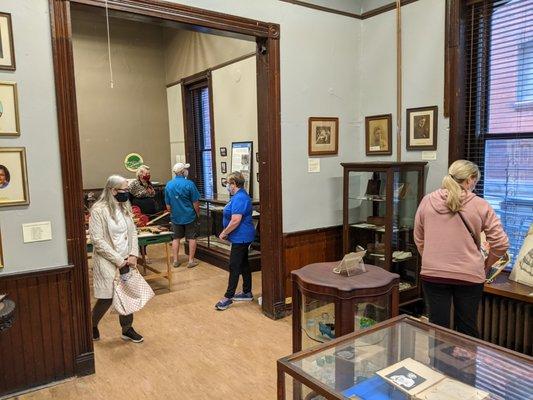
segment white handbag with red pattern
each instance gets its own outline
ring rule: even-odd
[[[120,315],[128,315],[136,312],[142,309],[155,294],[152,289],[135,267],[130,269],[130,271],[126,274],[118,276],[114,279],[113,298],[112,302],[115,309]]]

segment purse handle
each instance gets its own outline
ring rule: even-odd
[[[481,247],[480,245],[480,241],[475,234],[468,224],[467,225],[466,219],[465,219],[460,211],[457,212],[463,223],[473,240],[479,251]]]

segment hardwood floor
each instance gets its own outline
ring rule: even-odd
[[[203,262],[193,270],[182,266],[175,269],[172,292],[166,291],[167,280],[155,281],[151,283],[157,295],[142,311],[135,315],[134,328],[145,337],[144,343],[135,344],[121,340],[117,314],[108,313],[100,324],[101,341],[95,342],[96,375],[75,379],[44,389],[18,397],[22,399],[74,399],[78,400],[139,399],[241,399],[276,399],[276,359],[291,353],[291,317],[274,321],[262,315],[257,300],[261,285],[261,273],[253,273],[256,300],[252,303],[235,304],[226,311],[221,312],[214,309],[214,304],[224,293],[227,282],[227,272]],[[153,265],[162,266],[164,261],[164,248],[159,245],[149,247],[148,253]]]

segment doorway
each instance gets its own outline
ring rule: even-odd
[[[77,356],[76,373],[81,375],[95,371],[90,328],[90,308],[88,270],[85,254],[85,233],[84,226],[82,173],[72,45],[71,4],[82,4],[103,8],[107,5],[110,11],[126,12],[133,20],[144,21],[238,38],[253,37],[256,43],[258,131],[259,153],[259,171],[261,207],[261,223],[262,311],[271,318],[281,318],[285,312],[284,270],[282,263],[281,155],[279,25],[272,24],[208,11],[172,3],[156,2],[148,0],[82,0],[50,0],[53,50],[55,75],[64,202],[66,221],[68,258],[74,269],[71,292],[74,309],[74,328],[72,334]]]

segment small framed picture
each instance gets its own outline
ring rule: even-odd
[[[227,173],[227,163],[225,162],[221,162],[221,171],[224,175],[225,174]]]
[[[29,197],[26,162],[26,153],[25,148],[0,148],[0,207],[20,205],[29,205]]]
[[[334,117],[310,117],[308,123],[308,150],[309,156],[324,155],[334,155],[338,154],[338,118]]]
[[[437,150],[438,108],[437,106],[427,106],[429,107],[412,108],[406,110],[406,119],[407,135],[406,146],[407,150]]]
[[[224,187],[228,186],[227,185],[227,178],[221,178],[221,185]]]
[[[0,82],[0,136],[20,136],[19,120],[18,103],[17,84],[12,82]]]
[[[227,156],[227,148],[225,147],[220,147],[220,156],[225,157]]]
[[[392,155],[392,114],[384,114],[382,115],[378,115],[365,117],[365,133],[366,155]]]
[[[10,70],[12,71],[16,69],[12,24],[11,21],[11,15],[8,13],[0,13],[0,70]]]

